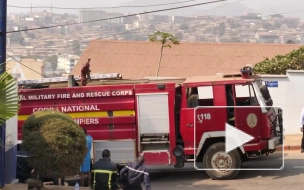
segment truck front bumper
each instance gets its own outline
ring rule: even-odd
[[[273,137],[272,139],[268,140],[261,141],[257,143],[247,144],[246,144],[243,146],[245,151],[248,152],[246,151],[251,151],[268,150],[275,150],[278,145],[279,147],[280,143],[280,137]]]
[[[277,148],[276,147],[280,145],[280,142],[281,138],[279,137],[275,137],[271,139],[268,141],[268,148],[269,150],[273,150]]]

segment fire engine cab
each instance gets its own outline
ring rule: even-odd
[[[71,116],[82,128],[86,128],[88,132],[94,139],[92,154],[95,160],[99,159],[104,149],[110,149],[113,161],[122,165],[134,160],[139,155],[144,155],[146,165],[154,165],[173,166],[177,168],[182,168],[186,162],[194,162],[197,167],[201,164],[201,169],[205,169],[209,176],[214,179],[232,179],[238,174],[243,162],[250,158],[256,158],[275,152],[277,146],[281,145],[283,139],[282,110],[272,108],[273,103],[268,89],[260,78],[252,74],[252,68],[244,66],[239,74],[220,74],[208,77],[204,76],[188,78],[146,78],[139,80],[132,80],[122,79],[121,75],[116,73],[100,75],[92,75],[88,83],[83,85],[76,83],[81,77],[64,77],[35,80],[19,81],[19,94],[21,106],[18,118],[18,140],[22,141],[22,126],[27,117],[36,111],[48,109],[58,110]],[[225,152],[225,127],[226,123],[254,137],[251,141],[240,146],[229,152]]]

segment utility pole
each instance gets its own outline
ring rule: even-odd
[[[0,74],[6,72],[6,32],[7,14],[7,0],[0,0]],[[5,124],[1,126],[0,127],[0,139],[2,142],[2,146],[0,146],[0,187],[4,187],[5,181],[5,148],[6,126]]]

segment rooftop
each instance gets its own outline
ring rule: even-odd
[[[216,43],[186,42],[181,42],[181,44],[170,48],[164,48],[159,73],[159,77],[180,77],[187,78],[195,76],[213,76],[217,73],[232,73],[239,72],[244,65],[250,64],[253,66],[267,58],[272,58],[280,54],[286,54],[302,46],[298,44],[265,44],[243,43]],[[80,71],[82,67],[87,61],[89,57],[91,60],[90,64],[92,73],[121,73],[124,78],[131,79],[140,79],[146,77],[155,77],[161,52],[161,44],[147,41],[110,41],[96,40],[91,42],[83,53],[79,61],[72,73],[76,76],[80,75]]]

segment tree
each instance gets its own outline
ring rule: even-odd
[[[6,121],[15,116],[18,114],[19,106],[18,101],[18,97],[16,83],[13,77],[6,72],[2,73],[4,74],[0,74],[0,100],[1,98],[0,105],[0,125],[4,124]],[[0,142],[0,148],[4,145],[1,139]],[[1,68],[1,63],[0,65],[0,70]]]
[[[294,50],[291,52],[285,55],[278,55],[271,59],[266,58],[265,60],[256,64],[254,68],[254,72],[258,74],[270,74],[285,75],[287,70],[304,70],[304,47],[301,47],[301,48]]]
[[[269,29],[269,30],[277,28],[275,26],[270,23],[263,23],[262,26],[264,29]]]
[[[34,168],[35,173],[42,176],[52,177],[50,178],[65,176],[74,175],[79,173],[79,169],[87,152],[85,135],[81,127],[70,117],[62,112],[50,110],[46,110],[42,111],[36,112],[27,118],[22,127],[23,137],[23,149],[28,152],[30,156],[28,160],[30,167]]]
[[[159,74],[159,71],[162,57],[163,49],[166,47],[172,48],[171,44],[175,45],[179,45],[179,42],[176,36],[173,36],[172,34],[159,31],[158,31],[153,34],[148,36],[151,42],[156,42],[161,43],[161,53],[158,64],[156,75],[157,78]]]
[[[19,107],[18,100],[18,96],[17,91],[16,82],[13,77],[9,74],[5,72],[2,74],[0,74],[0,100],[1,98],[0,105],[0,125],[4,124],[6,120],[7,120],[13,117],[18,114]]]

